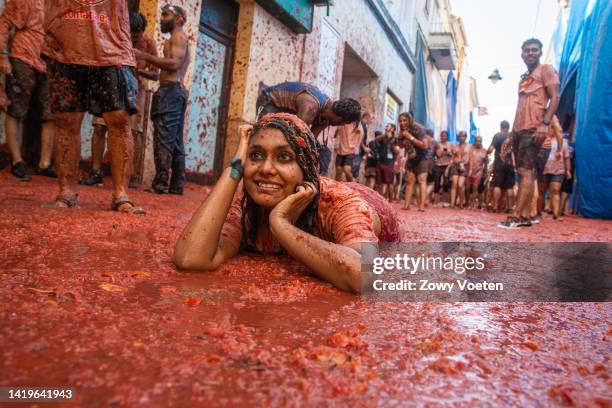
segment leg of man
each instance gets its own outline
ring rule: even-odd
[[[113,184],[113,202],[121,200],[127,199],[128,195],[127,190],[133,162],[134,145],[129,122],[128,113],[124,110],[117,110],[103,113],[103,118],[107,124],[109,136],[108,144],[111,158],[111,169]],[[128,204],[125,204],[126,207],[132,207]],[[117,210],[122,211],[121,207]]]
[[[552,211],[554,220],[560,216],[560,203],[561,199],[560,194],[561,186],[561,182],[555,182],[550,183],[551,206]]]
[[[180,108],[176,111],[177,115],[172,122],[172,127],[176,129],[174,146],[172,164],[172,176],[171,176],[169,192],[173,194],[182,195],[183,193],[185,181],[185,154],[183,137],[185,113],[187,101],[187,95],[183,88],[181,87],[176,89],[179,94]]]
[[[460,203],[460,207],[462,208],[466,206],[465,182],[466,177],[461,175],[459,175],[457,182],[457,189]]]
[[[134,141],[134,151],[133,170],[130,182],[132,182],[132,180],[137,183],[141,181],[139,174],[141,170],[144,151],[144,137],[143,132],[133,129],[132,128],[132,133]]]
[[[518,168],[519,179],[519,183],[517,203],[513,214],[517,217],[523,216],[528,218],[534,189],[533,173],[532,169]]]
[[[352,170],[352,166],[350,163],[348,164],[345,163],[343,167],[343,172],[345,176],[346,181],[348,182],[352,182],[353,180]]]
[[[453,208],[456,206],[457,196],[459,174],[455,174],[451,176],[451,190],[450,197],[451,195],[450,202],[450,207]]]
[[[51,159],[53,151],[53,142],[55,130],[55,126],[53,121],[46,121],[42,123],[41,138],[41,148],[39,164],[39,169],[47,169],[51,163]]]
[[[94,127],[94,131],[92,137],[92,171],[98,173],[101,171],[101,165],[103,160],[106,144],[106,137],[107,127],[99,124],[95,124]]]
[[[21,147],[22,125],[21,120],[18,119],[8,114],[7,113],[5,120],[5,130],[7,139],[7,143],[9,148],[12,160],[12,164],[14,165],[24,160],[23,159],[21,153]]]
[[[78,166],[81,148],[81,138],[80,134],[81,124],[84,116],[84,112],[64,112],[60,113],[56,113],[56,127],[54,148],[59,187],[59,194],[58,198],[71,201],[76,200],[76,187],[78,172]],[[56,200],[56,207],[68,207],[68,204],[60,200]]]
[[[154,128],[154,160],[156,172],[153,182],[153,188],[156,193],[168,193],[169,187],[169,180],[170,176],[169,172],[172,164],[172,156],[173,150],[172,141],[168,141],[169,133],[164,126],[164,120],[162,115],[153,118]]]
[[[352,178],[356,181],[360,180],[359,179],[360,170],[362,158],[359,154],[355,154],[353,158],[353,162],[351,168],[351,172]]]

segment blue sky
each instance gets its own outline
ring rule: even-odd
[[[467,52],[470,74],[476,79],[480,105],[488,108],[489,116],[476,116],[475,120],[483,138],[483,144],[488,145],[494,133],[498,131],[500,121],[505,119],[512,123],[516,107],[518,82],[526,68],[520,56],[520,46],[525,39],[535,36],[543,42],[545,52],[550,44],[558,12],[557,0],[451,0],[452,13],[462,18],[468,42]],[[494,68],[498,68],[503,79],[494,85],[487,79]],[[536,13],[539,1],[541,3],[535,33]]]

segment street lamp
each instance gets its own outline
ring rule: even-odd
[[[494,69],[490,76],[487,78],[492,81],[493,84],[497,83],[499,80],[503,79],[500,75],[499,71],[498,69]]]

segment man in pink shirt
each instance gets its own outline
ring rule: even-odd
[[[47,33],[45,53],[50,59],[51,105],[56,117],[56,139],[55,148],[59,181],[59,192],[54,207],[75,207],[77,203],[76,187],[80,154],[80,129],[85,112],[102,117],[107,124],[109,136],[108,144],[111,155],[111,169],[114,188],[111,209],[119,212],[140,214],[145,212],[132,203],[128,197],[127,189],[133,157],[134,144],[128,115],[136,113],[138,86],[135,69],[136,65],[130,32],[129,13],[127,1],[100,0],[95,2],[66,0],[55,0],[46,3],[45,18],[45,28]]]
[[[503,228],[514,228],[526,226],[531,226],[529,215],[534,189],[534,172],[538,151],[548,133],[550,125],[559,103],[559,94],[558,89],[560,81],[557,73],[551,65],[540,64],[540,59],[542,55],[542,43],[536,39],[529,39],[522,44],[522,58],[527,66],[528,70],[521,78],[519,85],[519,97],[515,119],[513,124],[512,143],[512,148],[515,158],[516,168],[520,178],[517,202],[512,215],[498,225]]]
[[[29,111],[32,99],[41,106],[42,131],[41,138],[41,152],[38,167],[35,173],[51,177],[56,177],[55,173],[50,167],[53,142],[53,118],[50,107],[49,86],[46,75],[46,67],[41,57],[41,52],[44,41],[44,0],[9,0],[0,16],[0,71],[6,75],[6,94],[11,103],[8,107],[5,124],[7,140],[12,158],[12,166],[11,171],[13,175],[23,181],[27,181],[31,179],[21,155],[21,147],[18,140],[23,127],[23,122]],[[10,34],[12,29],[16,30],[13,35]]]
[[[342,179],[342,174],[344,174],[346,181],[349,182],[353,181],[352,168],[355,158],[358,153],[360,145],[364,135],[363,128],[359,122],[355,122],[344,125],[338,128],[337,135],[339,139],[339,146],[337,151],[336,164],[336,180],[341,181]]]

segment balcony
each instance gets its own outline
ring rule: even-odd
[[[456,65],[457,53],[451,24],[434,24],[431,28],[428,42],[429,44],[430,55],[436,66],[439,70],[454,70]]]

